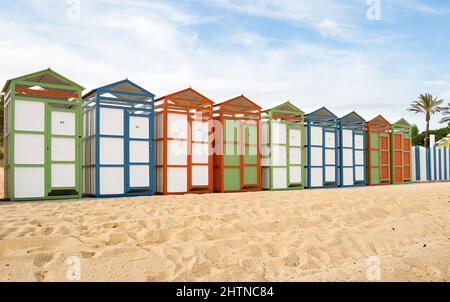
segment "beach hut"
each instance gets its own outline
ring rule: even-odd
[[[261,107],[256,104],[244,96],[240,96],[214,106],[214,146],[215,150],[214,155],[214,192],[221,192],[261,191],[262,187],[261,180],[261,163],[260,140],[260,131]]]
[[[364,186],[366,185],[366,145],[365,141],[366,137],[365,130],[365,119],[353,111],[338,120],[339,124],[339,183],[341,187]]]
[[[158,194],[210,193],[213,189],[212,172],[212,135],[212,110],[213,102],[192,88],[190,88],[159,98],[155,102],[156,133],[155,137],[156,151],[156,186]]]
[[[5,152],[4,167],[5,171],[4,178],[5,197],[11,201],[80,198],[82,194],[81,169],[81,93],[84,88],[50,69],[8,80],[2,91],[4,102],[4,144]]]
[[[84,194],[88,196],[103,197],[110,197],[154,195],[155,191],[153,138],[154,134],[154,110],[153,105],[154,95],[129,80],[123,80],[91,91],[83,97],[83,121],[84,127],[83,140],[84,160],[83,164]]]
[[[304,144],[304,112],[289,102],[283,104],[269,110],[263,112],[261,126],[261,142],[262,164],[262,188],[266,190],[284,190],[303,189],[305,176],[304,171],[304,154],[303,150]]]
[[[338,186],[338,117],[326,108],[323,107],[305,116],[306,138],[306,145],[305,149],[307,159],[306,164],[307,184],[307,188],[329,188]]]
[[[372,186],[377,185],[386,185],[391,184],[391,154],[390,139],[391,125],[385,118],[380,115],[366,123],[367,147],[367,155],[368,185]]]
[[[391,125],[391,154],[392,160],[391,175],[392,183],[395,184],[412,183],[411,149],[411,130],[412,126],[403,118]]]

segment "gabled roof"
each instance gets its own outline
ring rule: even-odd
[[[297,115],[304,115],[304,112],[290,102],[288,101],[275,107],[264,111],[265,112],[277,111],[290,112]]]
[[[411,124],[403,118],[402,118],[393,124],[391,125],[394,126],[400,126],[409,127],[407,128],[411,127]]]
[[[82,90],[86,89],[82,86],[57,73],[49,68],[44,70],[43,70],[18,77],[11,79],[6,82],[2,92],[6,92],[12,80],[13,81],[22,81],[38,83],[42,83],[59,85],[70,86],[78,90]]]
[[[338,119],[341,121],[345,121],[343,120],[350,121],[354,121],[365,122],[365,119],[358,114],[354,111]]]
[[[153,94],[129,80],[126,79],[121,81],[100,87],[93,90],[86,94],[83,98],[86,98],[99,91],[101,91],[104,93],[108,93],[118,98],[124,98],[122,94],[114,92],[122,92],[136,94],[142,94],[140,95],[127,95],[126,98],[127,99],[139,101],[148,99],[154,97],[154,94]]]
[[[328,117],[332,118],[337,119],[337,116],[334,114],[329,110],[325,107],[323,107],[311,113],[307,114],[307,116],[315,116],[324,117]]]
[[[381,115],[378,115],[378,116],[368,122],[369,123],[371,124],[376,123],[380,123],[388,125],[390,125],[390,122]]]
[[[159,98],[155,101],[159,101],[165,98],[166,99],[170,99],[171,102],[176,103],[181,103],[185,104],[187,100],[191,103],[196,104],[200,104],[205,105],[205,103],[210,105],[214,104],[214,102],[197,91],[191,88],[189,88],[182,90]],[[184,102],[180,102],[176,100],[179,99],[185,100]]]
[[[234,105],[241,106],[252,107],[256,110],[261,110],[262,108],[258,105],[243,95],[236,97],[231,99],[215,105],[215,106]]]

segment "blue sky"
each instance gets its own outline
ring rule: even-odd
[[[329,0],[151,0],[80,0],[79,19],[76,0],[25,0],[3,2],[0,14],[0,81],[50,67],[90,89],[127,77],[159,96],[191,86],[218,102],[243,93],[266,108],[289,99],[307,112],[325,105],[339,116],[355,110],[367,118],[380,113],[393,120],[404,117],[424,129],[423,117],[406,112],[405,108],[421,93],[430,93],[450,101],[450,2],[442,0],[381,0],[380,20],[369,20],[366,13],[371,7],[366,0],[333,1]],[[433,126],[438,128],[440,116],[435,116]]]

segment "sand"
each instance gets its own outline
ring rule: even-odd
[[[378,278],[369,261],[370,257],[379,257],[381,281],[450,281],[450,183],[433,183],[398,186],[282,192],[200,195],[69,201],[16,203],[0,203],[0,281],[68,281],[67,274],[70,268],[69,256],[79,260],[79,269],[75,275],[83,281],[370,281]]]

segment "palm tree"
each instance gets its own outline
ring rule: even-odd
[[[436,113],[441,112],[446,110],[446,108],[440,107],[444,101],[444,100],[434,97],[430,94],[421,94],[418,100],[413,102],[408,109],[408,111],[416,113],[421,113],[425,114],[426,118],[425,146],[425,147],[429,147],[429,138],[430,124],[431,116]]]
[[[443,124],[446,123],[450,123],[450,102],[443,112],[444,118],[439,122]]]

